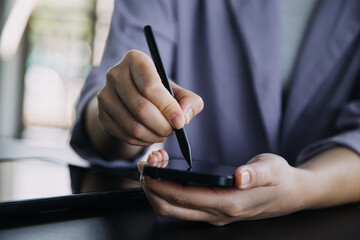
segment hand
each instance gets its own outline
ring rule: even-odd
[[[285,159],[279,156],[272,154],[262,154],[255,157],[251,160],[247,164],[236,169],[235,174],[235,188],[230,189],[226,188],[211,188],[195,186],[183,185],[172,181],[151,179],[148,177],[141,176],[141,183],[146,194],[156,213],[161,216],[194,221],[204,221],[216,225],[224,225],[231,222],[242,220],[258,219],[283,215],[301,209],[303,206],[301,195],[296,186],[302,183],[298,179],[298,169],[289,166]],[[149,155],[147,162],[150,166],[165,167],[168,161],[168,156],[164,149]],[[146,163],[142,162],[139,165],[139,170]]]
[[[106,84],[99,92],[97,96],[98,100],[98,119],[104,130],[119,139],[133,145],[144,146],[158,142],[162,142],[173,132],[173,128],[180,129],[192,119],[197,114],[203,109],[203,102],[201,98],[192,92],[182,88],[175,84],[171,83],[175,97],[173,97],[163,85],[154,65],[152,60],[144,53],[137,51],[129,51],[118,64],[114,66],[108,71]]]

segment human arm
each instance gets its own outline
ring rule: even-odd
[[[310,160],[299,166],[299,168],[304,170],[311,174],[311,177],[307,179],[308,181],[307,185],[311,185],[310,192],[307,194],[312,197],[308,200],[311,204],[306,208],[319,208],[333,206],[348,203],[360,201],[360,190],[359,186],[360,182],[360,156],[353,151],[347,148],[338,147],[323,152],[314,157]],[[315,184],[310,183],[311,179],[314,179]]]
[[[285,215],[303,209],[319,208],[360,201],[360,190],[358,186],[360,181],[360,156],[353,151],[342,147],[337,147],[320,153],[297,168],[290,166],[282,157],[272,154],[262,154],[255,157],[247,164],[238,168],[235,172],[235,188],[231,189],[217,188],[209,188],[194,186],[186,186],[170,181],[161,181],[144,177],[140,177],[143,187],[151,203],[158,215],[186,220],[205,221],[217,225],[223,225],[234,221],[265,218]],[[162,155],[156,154],[151,154],[147,162],[162,162]],[[249,182],[245,183],[247,178]]]

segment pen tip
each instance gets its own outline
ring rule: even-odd
[[[192,159],[191,152],[187,158],[187,161],[190,168],[192,168]]]

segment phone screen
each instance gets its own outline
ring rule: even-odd
[[[169,163],[165,168],[153,167],[146,165],[143,166],[142,173],[143,175],[158,179],[164,179],[176,181],[186,184],[205,186],[212,187],[233,187],[234,183],[234,174],[236,167],[232,166],[222,165],[210,163],[202,161],[193,161],[193,166],[190,170],[186,161],[178,159],[171,159]]]

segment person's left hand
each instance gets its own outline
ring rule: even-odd
[[[184,185],[172,181],[164,180],[158,180],[147,177],[141,176],[141,183],[146,194],[156,213],[161,216],[194,221],[204,221],[216,225],[224,225],[234,221],[267,218],[277,216],[284,215],[304,208],[304,201],[305,197],[301,190],[300,169],[291,167],[282,157],[272,154],[262,154],[253,158],[245,165],[238,167],[235,172],[235,188],[213,188],[196,186]],[[147,163],[143,162],[139,163],[139,170],[145,163],[152,166],[165,167],[169,158],[167,154],[164,150],[160,150],[149,155]]]

